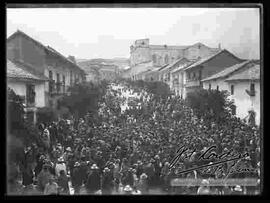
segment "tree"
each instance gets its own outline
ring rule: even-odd
[[[102,100],[103,95],[106,93],[107,83],[104,81],[100,82],[102,83],[96,84],[90,82],[79,84],[77,84],[69,89],[71,93],[68,97],[67,95],[62,98],[59,103],[60,106],[67,107],[71,113],[76,117],[74,118],[78,118],[82,117],[88,113],[89,113],[93,115],[97,114],[98,108],[98,102]]]
[[[188,106],[192,108],[196,116],[200,118],[204,118],[217,121],[218,122],[220,122],[229,116],[231,116],[231,108],[233,104],[233,102],[229,100],[228,96],[229,96],[228,92],[226,91],[210,90],[201,89],[199,90],[193,91],[188,93],[187,95],[186,102]]]

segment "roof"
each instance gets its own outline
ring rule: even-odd
[[[203,81],[207,81],[217,79],[219,78],[223,78],[236,71],[243,67],[247,64],[251,62],[252,61],[248,60],[241,63],[237,64],[236,64],[223,70],[222,71],[215,74],[209,77],[202,80]]]
[[[241,72],[237,73],[233,75],[224,81],[228,81],[243,80],[260,80],[260,65],[256,64],[253,64],[255,65]]]
[[[169,64],[167,64],[158,69],[160,71],[167,67]]]
[[[30,80],[43,81],[50,80],[46,77],[41,75],[38,75],[34,73],[30,70],[29,69],[29,65],[28,65],[21,63],[17,62],[13,62],[9,60],[7,60],[7,76],[8,78],[19,79],[25,79]]]
[[[212,54],[209,56],[202,58],[201,58],[191,65],[185,68],[185,70],[187,70],[195,67],[198,66],[202,65],[215,57],[222,53],[227,52],[227,53],[240,60],[238,61],[242,60],[240,59],[225,49],[221,50],[219,50],[219,51],[213,54]]]
[[[175,73],[183,69],[184,69],[197,61],[198,60],[189,60],[188,62],[184,63],[184,65],[179,67],[172,71],[172,73]]]
[[[21,35],[32,41],[39,46],[45,50],[49,52],[54,54],[63,59],[69,63],[74,66],[79,70],[84,73],[84,71],[76,64],[72,61],[68,59],[68,58],[64,56],[54,49],[52,47],[43,45],[42,43],[34,39],[23,32],[19,30],[18,30],[10,36],[7,40],[8,41],[15,37],[17,35]]]
[[[170,64],[163,69],[161,70],[163,71],[167,70],[171,68],[177,64],[178,64],[182,61],[184,61],[184,62],[181,63],[184,64],[185,64],[185,61],[184,60],[189,61],[189,60],[184,57],[183,57],[179,59]]]

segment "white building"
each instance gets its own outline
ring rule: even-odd
[[[248,118],[250,110],[254,110],[256,114],[256,124],[259,125],[260,123],[260,66],[257,62],[253,60],[249,60],[235,65],[227,68],[224,70],[212,76],[202,80],[204,89],[217,89],[221,91],[225,90],[230,93],[230,98],[234,101],[236,108],[236,115],[242,119]]]
[[[37,109],[41,107],[45,107],[45,81],[46,81],[50,80],[44,76],[33,73],[32,68],[28,65],[21,63],[17,62],[13,62],[9,60],[7,60],[7,86],[13,90],[16,94],[20,96],[24,99],[25,111],[27,115],[28,118],[31,118],[34,123],[36,123],[36,115]]]

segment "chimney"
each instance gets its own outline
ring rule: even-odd
[[[76,61],[74,56],[68,56],[68,59],[72,61],[72,62],[76,64]]]
[[[219,43],[218,46],[219,50],[221,50],[221,43]]]

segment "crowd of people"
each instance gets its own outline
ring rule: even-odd
[[[99,104],[99,122],[95,123],[88,113],[84,118],[76,119],[72,117],[68,119],[62,119],[57,122],[39,124],[40,138],[43,142],[43,147],[38,147],[34,144],[25,150],[25,159],[19,169],[23,183],[19,183],[19,177],[10,184],[10,194],[37,195],[53,195],[57,194],[69,195],[72,187],[75,195],[82,194],[150,194],[152,190],[158,188],[162,194],[256,194],[259,190],[259,185],[244,187],[240,185],[209,186],[209,179],[248,178],[260,178],[260,131],[258,127],[247,125],[239,119],[232,116],[221,124],[197,118],[181,98],[174,96],[164,98],[158,97],[142,89],[135,89],[126,83],[119,85],[113,84],[109,86],[103,102]],[[211,146],[216,146],[215,150],[217,154],[233,150],[242,153],[248,152],[249,156],[237,161],[231,161],[221,164],[225,170],[207,173],[202,169],[197,169],[184,173],[178,172],[216,161],[214,157],[206,161],[197,157]],[[187,179],[185,178],[203,179],[201,186],[172,186],[171,181],[176,178]],[[189,158],[180,160],[172,166],[171,162],[180,146],[187,146],[190,154],[195,148],[196,152]],[[231,166],[240,164],[255,170],[233,173],[226,173]],[[128,98],[128,94],[137,96]]]

